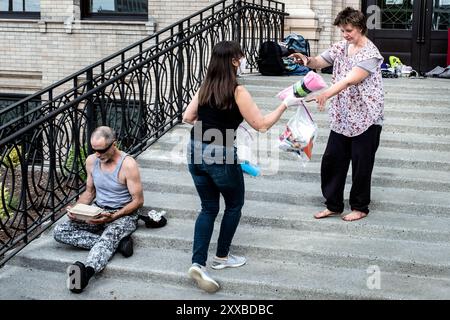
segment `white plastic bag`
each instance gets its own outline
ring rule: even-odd
[[[312,151],[318,132],[318,128],[304,103],[302,102],[295,114],[289,121],[284,132],[279,137],[280,142],[279,146],[281,150],[295,153],[301,160],[304,166],[312,157]]]
[[[236,144],[237,150],[238,160],[241,165],[243,171],[248,174],[252,176],[259,176],[261,173],[260,167],[258,166],[257,149],[257,138],[254,130],[250,128],[247,124],[240,124],[237,130],[236,135]]]

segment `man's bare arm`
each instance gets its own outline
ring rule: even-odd
[[[93,166],[95,161],[95,157],[94,155],[90,155],[86,160],[86,166],[87,176],[86,187],[85,191],[81,194],[77,202],[77,203],[81,204],[85,204],[89,205],[94,200],[96,193],[92,175]],[[70,219],[75,220],[77,219],[68,211],[67,214]],[[70,209],[72,207],[67,205],[66,209]]]
[[[77,203],[86,204],[91,204],[91,203],[94,199],[96,194],[95,187],[93,181],[92,172],[95,160],[95,156],[94,155],[90,155],[86,160],[86,168],[87,174],[86,189],[81,195],[77,202]]]
[[[143,189],[138,165],[136,161],[131,157],[127,157],[124,161],[122,168],[124,171],[126,179],[126,183],[129,192],[132,198],[132,201],[122,208],[113,214],[114,220],[132,213],[138,209],[143,206],[144,202]]]
[[[300,53],[294,53],[289,56],[294,58],[296,63],[298,63],[302,65],[304,65],[312,69],[321,69],[332,65],[319,55],[319,56],[314,57],[308,57]]]

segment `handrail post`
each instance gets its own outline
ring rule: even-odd
[[[241,0],[237,0],[236,2],[236,6],[238,9],[236,21],[233,21],[233,27],[234,31],[233,35],[236,37],[236,41],[241,44],[242,48],[244,43],[241,43],[242,38],[241,35],[241,31],[242,15],[243,5],[242,7],[242,2]]]
[[[95,108],[94,104],[92,100],[92,95],[90,95],[87,99],[86,111],[87,121],[87,135],[86,139],[88,143],[88,154],[92,154],[92,147],[90,142],[90,138],[95,128],[95,112],[94,108]],[[87,77],[87,86],[86,90],[89,91],[93,89],[94,88],[93,83],[93,69],[91,68],[86,71]]]
[[[179,123],[183,122],[182,121],[183,103],[183,76],[184,72],[183,53],[183,44],[180,43],[178,47],[177,58],[177,62],[178,70],[177,74],[178,80],[178,111],[177,109],[178,116],[177,118]],[[182,41],[184,37],[183,26],[183,22],[179,22],[181,23],[178,26],[178,42]]]
[[[137,123],[138,127],[137,129],[138,139],[143,135],[147,134],[147,127],[143,128],[143,125],[145,121],[146,109],[146,105],[144,99],[144,84],[143,71],[145,67],[143,65],[139,70],[138,84],[139,96],[139,101]],[[139,59],[141,63],[144,60],[143,57],[143,50],[142,43],[139,47],[139,52],[140,56]]]
[[[21,188],[19,205],[17,214],[25,215],[23,219],[24,231],[25,229],[24,243],[28,243],[28,224],[27,203],[27,197],[28,191],[27,193],[28,183],[28,165],[26,157],[26,149],[27,145],[25,139],[26,141],[26,135],[22,135],[21,138],[20,162],[21,166]],[[22,118],[24,122],[26,122],[25,115],[26,111],[25,109],[25,105],[22,105],[21,108]],[[18,154],[20,152],[16,146]]]
[[[55,209],[54,201],[55,199],[55,184],[56,162],[56,154],[57,150],[55,146],[56,142],[55,127],[55,119],[51,119],[49,125],[49,136],[48,140],[49,152],[49,173],[50,191],[51,189],[50,196],[50,203],[52,210],[52,221],[54,221]],[[50,89],[48,98],[49,102],[49,112],[53,111],[54,107],[53,98],[53,90]]]
[[[154,70],[155,78],[154,80],[155,84],[155,97],[154,106],[156,121],[155,119],[156,127],[158,129],[161,123],[160,118],[161,120],[160,111],[160,85],[159,68],[159,64],[158,59],[161,59],[158,57],[154,64],[154,66],[155,72]],[[159,36],[157,35],[155,39],[155,44],[158,49],[160,44],[159,40]],[[156,138],[159,138],[159,132],[160,131],[156,130],[155,135]]]
[[[80,143],[79,139],[80,131],[78,127],[78,105],[75,105],[73,109],[74,116],[73,114],[72,132],[73,136],[72,139],[74,142],[74,152],[73,150],[74,155],[74,159],[72,172],[70,172],[69,175],[73,172],[74,173],[78,173],[79,171],[79,166],[78,159],[82,159],[81,154]],[[75,178],[75,186],[74,186],[76,190],[79,189],[79,177],[78,174]],[[77,88],[78,86],[78,77],[74,77],[74,87]],[[77,98],[78,94],[78,90],[74,90],[74,98]],[[77,157],[79,156],[80,158]]]

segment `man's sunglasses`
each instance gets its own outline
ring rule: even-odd
[[[108,151],[114,143],[115,141],[115,140],[110,143],[112,144],[109,144],[106,148],[102,149],[96,149],[92,148],[92,151],[95,152],[102,154]]]

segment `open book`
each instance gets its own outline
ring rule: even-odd
[[[91,219],[93,219],[98,218],[103,211],[104,210],[98,207],[84,204],[76,204],[76,205],[68,210],[70,212],[74,215],[76,219],[84,221]]]

